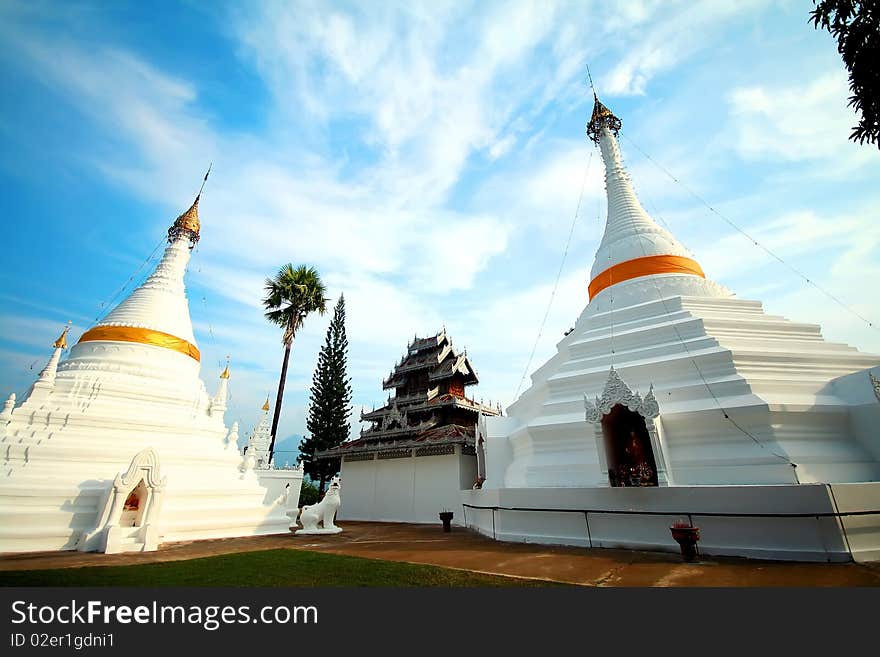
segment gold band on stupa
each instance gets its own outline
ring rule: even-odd
[[[199,362],[200,358],[200,350],[190,342],[166,333],[146,328],[121,326],[97,326],[90,329],[83,334],[78,342],[95,341],[110,341],[131,342],[156,346],[177,351],[190,357]]]
[[[656,255],[637,258],[619,263],[605,270],[596,276],[590,283],[588,288],[590,301],[602,291],[611,285],[635,278],[656,274],[682,274],[695,275],[705,279],[705,275],[699,264],[694,260],[683,256],[667,255]]]

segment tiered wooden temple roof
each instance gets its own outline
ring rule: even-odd
[[[480,413],[494,416],[500,414],[500,407],[476,401],[466,396],[465,388],[478,383],[478,376],[467,354],[457,353],[444,329],[435,335],[424,338],[416,338],[408,345],[406,353],[383,381],[383,390],[395,390],[383,407],[361,414],[360,419],[372,423],[369,428],[361,431],[360,437],[318,454],[319,457],[333,458],[345,455],[419,446],[450,444],[474,445],[476,424]]]

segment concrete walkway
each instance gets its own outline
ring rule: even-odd
[[[328,552],[377,559],[434,565],[499,575],[544,579],[574,584],[597,586],[880,586],[880,564],[814,564],[714,558],[688,565],[676,554],[619,550],[571,548],[497,542],[460,528],[446,534],[439,525],[422,525],[391,523],[343,522],[344,533],[327,536],[308,536],[280,535],[165,544],[157,552],[113,555],[72,552],[53,552],[0,555],[0,571],[138,564],[182,560],[223,554],[282,548]]]

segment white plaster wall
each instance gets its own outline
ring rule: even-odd
[[[375,467],[375,461],[360,461],[346,462],[344,458],[340,467],[341,493],[341,504],[336,516],[340,520],[357,520],[372,519],[375,513],[376,499],[376,481],[377,471]]]
[[[438,513],[446,508],[454,512],[453,524],[462,524],[464,519],[460,498],[461,488],[471,488],[476,472],[476,456],[456,454],[363,461],[341,462],[342,502],[338,515],[339,521],[350,520],[425,523],[440,523]]]
[[[274,502],[282,495],[287,495],[285,509],[297,508],[300,494],[303,477],[303,469],[267,469],[265,470],[255,470],[259,484],[267,489],[263,504],[269,504]],[[286,489],[289,483],[289,490]]]
[[[512,433],[517,424],[514,420],[506,416],[485,417],[486,434],[484,447],[485,453],[485,461],[486,479],[482,488],[503,488],[505,474],[513,458],[512,449],[508,436]]]
[[[412,457],[402,459],[386,459],[373,461],[376,472],[375,486],[376,498],[374,510],[375,520],[409,522],[413,515],[414,466]],[[346,486],[346,494],[353,494]]]
[[[461,456],[454,454],[450,455],[415,457],[414,498],[412,522],[428,523],[440,522],[438,513],[447,509],[454,512],[454,520],[460,523],[461,517],[459,493],[461,489]]]
[[[874,392],[869,373],[880,379],[880,367],[865,369],[833,380],[830,387],[835,394],[849,403],[849,425],[852,432],[863,446],[880,462],[880,402]]]
[[[841,530],[854,559],[858,561],[880,561],[880,515],[861,515],[860,512],[872,509],[880,509],[880,485],[867,486],[860,484],[831,484],[830,488],[835,505],[841,514],[853,514],[843,516],[840,521]]]
[[[459,470],[459,489],[463,490],[472,488],[476,479],[478,469],[476,455],[466,455],[462,454],[458,456]],[[458,497],[457,495],[454,502],[458,503]]]
[[[668,527],[678,518],[689,518],[701,531],[700,549],[704,554],[805,561],[863,561],[880,559],[880,482],[862,484],[746,486],[681,486],[664,488],[510,489],[462,491],[462,503],[496,510],[467,508],[467,525],[486,535],[504,541],[616,548],[634,548],[678,552]],[[826,516],[838,512],[845,515],[840,519]],[[536,510],[514,512],[511,508]]]

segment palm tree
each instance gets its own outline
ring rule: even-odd
[[[274,278],[267,278],[265,284],[266,296],[262,301],[266,310],[265,316],[268,320],[284,329],[282,341],[285,350],[273,418],[269,456],[270,462],[274,453],[274,448],[291,348],[294,337],[302,325],[306,316],[315,311],[322,315],[325,311],[325,300],[326,289],[315,268],[302,265],[294,268],[292,264],[287,264],[280,269]]]

